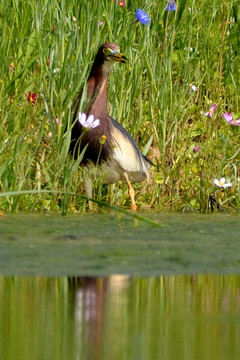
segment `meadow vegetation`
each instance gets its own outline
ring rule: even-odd
[[[150,158],[156,166],[152,168],[150,184],[135,184],[138,205],[153,205],[156,209],[197,210],[204,212],[208,209],[208,196],[212,194],[226,206],[238,212],[240,204],[240,127],[229,124],[223,117],[224,112],[231,113],[236,120],[240,116],[240,11],[237,0],[177,0],[177,11],[166,11],[167,1],[140,0],[136,1],[126,0],[123,7],[113,0],[92,1],[74,0],[9,0],[0,2],[0,189],[6,196],[0,197],[0,211],[60,211],[67,213],[74,211],[85,211],[86,200],[74,194],[84,194],[83,177],[86,170],[80,167],[81,155],[77,161],[69,157],[70,131],[74,100],[86,81],[94,58],[99,47],[105,41],[116,42],[128,60],[128,64],[116,64],[110,78],[108,93],[108,112],[126,128],[137,142],[142,152]],[[95,188],[95,199],[108,202],[116,206],[128,206],[127,185],[117,184],[105,189],[98,183]],[[136,21],[135,12],[137,8],[143,9],[151,17],[148,26]],[[224,177],[233,185],[224,190],[214,185],[212,181]],[[213,103],[218,106],[213,113],[208,113]],[[14,190],[19,196],[9,196]],[[29,193],[20,194],[28,189]],[[40,191],[33,194],[30,190]]]

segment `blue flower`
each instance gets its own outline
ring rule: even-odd
[[[167,11],[176,11],[176,4],[174,0],[170,0],[170,1],[166,8]]]
[[[136,12],[136,19],[143,24],[146,25],[149,23],[150,19],[147,13],[145,12],[141,9],[137,9]]]

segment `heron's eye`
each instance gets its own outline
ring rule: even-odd
[[[103,54],[106,55],[110,54],[109,53],[108,49],[106,48],[103,49]]]

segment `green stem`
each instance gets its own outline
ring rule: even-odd
[[[220,46],[219,63],[219,97],[221,97],[222,84],[223,70],[223,63],[224,45],[225,36],[226,20],[226,4],[223,4],[222,17],[221,36]]]

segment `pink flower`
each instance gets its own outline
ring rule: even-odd
[[[125,5],[125,1],[120,1],[119,5],[120,7],[124,7]],[[118,0],[114,0],[114,1],[117,5],[119,1]]]
[[[56,124],[60,127],[64,126],[63,125],[60,120],[61,119],[57,118],[55,120]]]
[[[231,113],[224,112],[226,113],[223,113],[223,118],[230,124],[236,126],[240,126],[240,118],[235,120],[234,121],[233,117]]]
[[[204,113],[204,117],[205,116],[212,118],[214,114],[215,109],[216,111],[217,105],[215,104],[213,104],[210,108],[208,112]]]
[[[12,62],[9,66],[9,70],[13,72],[15,72],[15,66]]]
[[[196,154],[199,150],[199,147],[197,146],[196,145],[193,149],[193,150]]]

